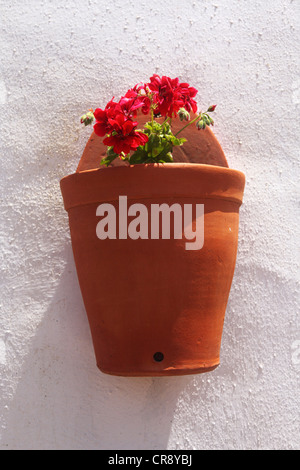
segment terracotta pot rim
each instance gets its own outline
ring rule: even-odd
[[[76,206],[115,200],[122,195],[127,195],[128,199],[166,198],[168,197],[226,199],[241,206],[245,183],[245,175],[241,171],[230,168],[204,164],[188,163],[155,163],[147,164],[91,169],[73,173],[61,179],[60,184],[66,210]]]

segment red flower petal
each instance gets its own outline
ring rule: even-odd
[[[107,126],[101,123],[96,122],[94,126],[94,130],[97,136],[103,137],[107,132]]]
[[[134,128],[135,126],[136,128],[137,123],[130,120],[128,120],[122,125],[122,129],[123,135],[129,134]]]
[[[97,108],[94,112],[94,116],[97,121],[101,121],[106,120],[106,112],[103,110],[99,108]]]
[[[106,137],[103,141],[104,144],[108,146],[113,146],[116,142],[116,140],[114,136],[108,136],[110,137]]]

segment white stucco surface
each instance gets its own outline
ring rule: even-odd
[[[300,440],[299,415],[300,330],[299,323],[299,117],[300,95],[299,31],[300,5],[297,0],[214,0],[159,1],[49,0],[0,0],[0,147],[1,151],[0,194],[0,449],[86,449],[298,449]],[[153,73],[179,77],[199,90],[199,107],[217,103],[215,132],[232,167],[244,171],[247,180],[243,205],[240,212],[240,237],[237,264],[225,321],[220,366],[211,374],[164,378],[124,378],[105,375],[96,368],[89,329],[78,285],[71,249],[67,215],[63,206],[58,180],[74,172],[91,130],[80,126],[79,116],[91,107],[103,106],[114,95],[119,96],[137,82],[148,80]]]

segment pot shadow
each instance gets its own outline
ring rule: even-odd
[[[79,288],[71,247],[67,246],[62,254],[66,264],[51,302],[36,329],[29,345],[27,354],[20,368],[18,383],[13,397],[6,410],[6,425],[2,433],[2,448],[14,450],[57,450],[150,449],[167,449],[172,423],[179,395],[192,380],[192,376],[131,378],[106,375],[97,368],[87,319]]]

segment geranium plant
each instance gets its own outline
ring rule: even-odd
[[[178,135],[190,124],[195,124],[199,130],[215,123],[209,114],[215,110],[216,105],[209,106],[206,112],[198,112],[195,98],[198,91],[187,83],[180,83],[178,78],[172,79],[166,76],[160,76],[154,74],[148,83],[135,85],[124,94],[119,101],[112,100],[108,102],[104,109],[97,108],[88,112],[81,117],[81,122],[85,125],[94,124],[94,131],[99,137],[104,137],[103,142],[107,147],[107,156],[100,162],[107,166],[118,157],[130,164],[173,162],[172,150],[174,146],[182,146],[186,140]],[[138,129],[136,118],[138,111],[149,116],[149,121],[145,124],[143,129]],[[187,121],[180,130],[173,134],[172,129],[172,119],[178,116],[181,121]],[[158,122],[157,118],[162,118]]]

